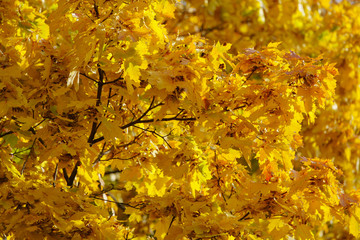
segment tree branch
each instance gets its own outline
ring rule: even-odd
[[[164,118],[159,120],[153,119],[149,119],[141,120],[138,119],[134,121],[120,127],[121,129],[125,129],[136,124],[141,123],[148,123],[158,121],[174,121],[172,120],[181,121],[195,121],[197,118],[192,117],[188,118],[179,118],[175,116],[175,117],[168,118]]]
[[[121,129],[125,129],[129,127],[134,126],[137,124],[142,123],[149,123],[159,121],[159,122],[172,121],[194,121],[198,118],[192,117],[186,118],[182,118],[178,117],[184,112],[184,109],[182,109],[173,117],[164,118],[160,119],[142,119],[152,110],[162,105],[164,105],[163,103],[159,103],[155,105],[154,106],[155,98],[154,96],[149,106],[146,111],[142,113],[142,115],[135,120],[131,120],[131,122],[122,126],[120,126]],[[94,121],[93,126],[88,142],[91,146],[92,145],[101,141],[104,140],[104,136],[94,139],[95,134],[97,129],[95,129],[94,125]],[[153,134],[163,138],[169,147],[171,148],[171,147],[167,141],[160,135],[154,131],[153,130]],[[128,110],[132,113],[130,109]],[[135,114],[133,114],[134,116],[135,118]],[[100,81],[99,84],[101,84]]]
[[[8,131],[10,132],[5,132],[5,133],[0,135],[0,138],[2,138],[7,135],[15,133],[12,131]]]
[[[29,128],[28,131],[35,135],[36,133],[35,128],[44,122],[47,118],[43,118],[40,122]],[[10,131],[6,132],[0,135],[0,138],[2,138],[7,135],[15,133],[14,131]],[[46,147],[46,145],[42,138],[37,139],[41,142],[40,143],[44,144],[42,145]]]
[[[133,126],[144,131],[152,133],[152,134],[161,138],[162,138],[165,143],[171,148],[172,148],[171,146],[165,138],[166,137],[171,134],[171,130],[170,133],[164,136],[163,136],[159,134],[154,130],[150,130],[146,129],[136,126]]]
[[[114,83],[120,80],[121,80],[125,79],[122,77],[122,74],[121,76],[112,81],[107,82],[103,83],[106,84],[104,85]]]
[[[93,82],[98,83],[98,81],[88,76],[84,73],[81,73],[79,74],[91,80],[91,81],[95,81]]]
[[[123,161],[128,160],[129,160],[133,159],[138,156],[142,154],[139,153],[131,157],[125,158],[113,157],[109,159],[103,160],[99,160],[102,161],[109,161],[114,159],[119,160],[125,160]]]
[[[146,123],[155,122],[155,119],[147,119],[143,120],[144,117],[146,116],[148,112],[155,108],[159,106],[164,105],[163,103],[160,103],[156,105],[153,105],[155,98],[154,96],[149,107],[140,117],[133,121],[120,127],[121,129],[125,129],[136,124],[141,123]],[[178,118],[178,116],[184,111],[183,109],[173,117],[169,118],[164,118],[156,121],[170,121],[174,120],[181,121],[193,121],[197,119],[195,118]]]
[[[238,220],[240,221],[249,219],[251,219],[246,217],[251,213],[249,212],[247,212],[243,217]]]
[[[94,1],[94,9],[96,17],[97,18],[99,18],[99,13],[97,4],[95,0]]]
[[[82,164],[81,163],[80,161],[77,161],[74,167],[70,176],[69,178],[65,167],[64,169],[63,167],[63,171],[64,177],[67,183],[67,186],[72,186],[76,176],[78,167]]]
[[[102,23],[108,19],[113,13],[113,10],[111,10],[110,14],[101,21],[101,23]]]
[[[93,167],[94,166],[100,161],[101,161],[101,159],[105,154],[104,150],[106,145],[106,141],[103,145],[102,149],[93,163]]]
[[[98,86],[97,91],[97,98],[96,105],[97,107],[101,105],[101,98],[104,81],[105,72],[101,69],[99,63],[98,66],[99,81],[97,81]],[[101,123],[99,125],[96,117],[94,121],[93,120],[91,131],[88,140],[88,142],[90,145],[91,146],[97,142],[102,140],[102,139],[95,142],[94,139],[97,130]]]

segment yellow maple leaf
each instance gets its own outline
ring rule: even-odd
[[[159,2],[153,2],[154,10],[158,12],[165,17],[171,18],[175,18],[174,12],[176,9],[175,4],[172,3],[166,0],[163,0]]]
[[[131,61],[125,71],[124,76],[127,81],[126,82],[128,90],[131,94],[133,92],[133,88],[132,85],[136,86],[137,88],[140,84],[140,80],[139,79],[141,75],[140,69],[139,66],[135,65],[135,67]]]
[[[360,227],[359,223],[360,213],[360,208],[357,207],[355,210],[354,214],[353,212],[352,214],[349,221],[349,231],[354,237],[358,238],[360,235]]]

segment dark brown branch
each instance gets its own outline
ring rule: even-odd
[[[104,138],[103,136],[92,140],[91,145],[95,144],[105,139]]]
[[[102,123],[101,121],[96,127],[96,130],[98,130],[98,129]]]
[[[27,130],[29,131],[35,135],[36,133],[35,128],[41,124],[47,119],[45,118],[38,123],[32,127],[31,127]],[[41,144],[46,147],[46,145],[42,138],[40,138],[38,139]]]
[[[108,161],[116,159],[117,160],[125,160],[123,161],[128,160],[130,160],[135,158],[140,155],[142,154],[139,153],[131,157],[125,158],[113,157],[109,159],[103,160],[99,160],[102,161]]]
[[[106,82],[105,81],[104,85],[114,83],[120,80],[123,80],[125,78],[120,77],[112,81]]]
[[[125,206],[117,200],[115,196],[113,194],[109,193],[106,194],[111,197],[116,203],[116,204],[118,207],[119,208],[123,210],[124,212],[125,210]]]
[[[190,117],[192,118],[182,118],[173,117],[169,118],[165,118],[158,120],[153,119],[137,120],[129,123],[125,125],[120,127],[121,129],[125,129],[136,124],[141,123],[148,123],[158,121],[174,121],[172,120],[179,121],[194,121],[198,118]]]
[[[69,182],[69,178],[67,173],[66,168],[63,168],[63,174],[65,179],[67,183]]]
[[[255,72],[256,71],[258,67],[256,66],[255,65],[252,69],[251,73],[246,77],[246,80],[249,80]]]
[[[85,15],[94,23],[96,22],[85,12]]]
[[[175,115],[176,119],[184,110],[185,109],[180,109],[180,111]]]
[[[10,132],[5,132],[5,133],[0,135],[0,138],[2,138],[7,135],[15,133],[12,131],[8,131]]]
[[[79,74],[91,80],[91,81],[95,81],[93,82],[98,83],[98,81],[88,76],[84,73],[81,73]]]
[[[113,10],[111,10],[110,14],[101,21],[101,23],[102,23],[108,19],[113,13]]]
[[[140,117],[135,120],[132,120],[130,123],[123,126],[120,128],[124,129],[128,127],[133,126],[135,124],[140,123],[145,116],[153,109],[161,105],[163,105],[163,103],[160,103],[156,105],[153,105],[155,100],[155,97],[153,97],[151,102],[148,108]],[[130,112],[132,111],[129,108]],[[134,117],[136,116],[133,113]]]
[[[119,103],[119,113],[122,109],[122,107],[123,103],[122,105],[123,100],[123,96],[121,96]]]
[[[72,186],[74,181],[77,174],[77,170],[80,165],[81,165],[80,161],[77,161],[75,166],[69,178],[69,182],[67,184],[68,186]]]
[[[135,137],[131,142],[124,144],[118,146],[118,148],[121,148],[126,147],[135,143],[136,143],[136,140],[143,134],[141,133]],[[93,144],[94,144],[103,140],[104,140],[104,136],[103,136],[101,137],[100,137],[96,139],[93,140]]]
[[[47,119],[45,118],[43,119],[38,123],[28,129],[28,131],[35,135],[36,133],[35,128],[45,121]],[[2,138],[6,136],[7,135],[15,133],[14,131],[9,131],[7,132],[6,132],[0,135],[0,138]],[[41,138],[37,139],[46,147],[46,146],[44,142]]]
[[[95,164],[97,163],[102,160],[100,159],[105,155],[104,150],[106,145],[106,141],[103,145],[102,149],[93,163],[93,166],[97,165]]]
[[[139,120],[146,116],[148,112],[157,107],[158,106],[160,105],[158,105],[153,107],[154,101],[155,101],[155,97],[153,97],[149,107],[138,119]]]
[[[33,129],[35,130],[36,126],[37,127],[44,122],[47,118],[43,118],[40,122],[36,124],[32,127],[30,128]]]
[[[98,66],[99,81],[97,82],[98,86],[97,91],[97,98],[96,105],[97,107],[101,105],[101,99],[102,91],[104,83],[104,80],[105,72]],[[90,145],[91,146],[97,142],[94,142],[94,138],[98,128],[99,127],[101,123],[98,123],[97,119],[95,119],[92,124],[92,126],[90,134],[88,140],[88,142]],[[100,139],[99,141],[101,141]]]
[[[235,191],[234,192],[234,187],[232,186],[230,194],[228,198],[229,199],[230,199]]]
[[[131,142],[123,144],[118,146],[118,148],[124,148],[129,146],[137,142],[135,141],[140,138],[143,134],[143,132],[141,132],[141,133],[134,137],[134,138]]]
[[[136,117],[136,116],[132,110],[128,108],[128,109],[133,116],[132,121],[131,119],[131,123]]]
[[[171,130],[170,133],[164,136],[163,136],[159,134],[154,130],[150,130],[146,129],[136,126],[133,126],[144,131],[152,133],[153,135],[159,137],[171,148],[172,148],[171,146],[166,139],[167,136],[171,134]]]
[[[245,104],[234,108],[233,110],[242,109],[248,105],[246,105]]]
[[[176,218],[176,216],[173,216],[168,228],[167,233],[167,235],[173,223]]]
[[[251,212],[247,212],[243,217],[238,220],[240,221],[245,220],[250,218],[246,218],[250,213]]]
[[[198,118],[190,117],[192,118],[179,118],[175,116],[176,117],[167,118],[159,119],[161,120],[149,119],[141,120],[140,118],[127,124],[120,127],[121,129],[125,129],[129,127],[134,126],[137,124],[142,123],[149,123],[157,121],[174,121],[172,120],[179,121],[194,121]],[[103,140],[104,140],[104,136],[100,137],[96,139],[93,139],[91,143],[94,144]]]
[[[80,161],[77,161],[74,167],[70,176],[69,178],[65,167],[64,169],[63,167],[63,171],[64,177],[67,183],[67,186],[72,186],[76,176],[78,167],[82,164],[81,163]]]
[[[160,103],[156,105],[152,105],[154,104],[155,97],[153,97],[152,102],[151,102],[149,107],[140,117],[133,121],[133,120],[129,123],[120,127],[120,128],[125,129],[129,127],[139,123],[143,123],[154,122],[155,120],[156,119],[152,119],[142,120],[148,113],[149,112],[153,109],[159,106],[164,105],[163,103]],[[183,110],[181,110],[176,116],[169,120],[176,120],[176,119]],[[166,118],[163,118],[163,119],[159,121],[167,121]]]
[[[122,78],[123,73],[121,73],[119,77],[111,81],[107,81],[107,78],[106,81],[104,84],[104,85],[118,82],[120,80],[124,80],[123,76]]]
[[[30,150],[31,147],[21,150],[17,150],[13,153],[11,153],[9,154],[17,157],[18,157],[18,154],[22,154],[20,153],[25,152],[29,150]]]
[[[97,99],[96,106],[100,106],[101,102],[102,89],[104,84],[104,79],[105,73],[99,66],[98,69],[98,73],[99,77],[97,93]]]
[[[94,1],[94,9],[96,17],[97,18],[99,18],[99,12],[97,4],[95,0]]]
[[[90,134],[88,139],[88,143],[90,143],[90,147],[91,146],[97,142],[99,141],[95,141],[94,138],[96,133],[97,127],[97,123],[95,120],[92,125],[91,133]],[[100,141],[103,139],[99,140]]]
[[[129,127],[134,126],[137,124],[142,123],[149,123],[159,121],[174,121],[172,120],[179,121],[195,121],[197,118],[192,117],[188,118],[179,118],[180,114],[183,113],[184,109],[182,109],[173,117],[163,118],[158,120],[154,119],[144,119],[142,118],[146,117],[149,112],[159,106],[164,105],[163,103],[159,103],[155,105],[154,106],[155,98],[154,96],[147,110],[139,117],[136,120],[132,120],[131,122],[120,127],[121,129],[125,129]],[[103,140],[104,140],[104,136],[94,139],[95,134],[97,129],[96,130],[94,126],[95,122],[94,121],[93,126],[88,142],[92,145]],[[163,136],[159,135],[155,132],[153,132],[153,134],[163,138]],[[168,142],[164,139],[168,146],[171,148],[171,147]],[[135,113],[134,115],[130,109],[128,110],[133,114],[135,119]],[[100,80],[99,84],[100,84],[104,85]]]

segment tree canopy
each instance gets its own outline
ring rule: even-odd
[[[356,1],[306,0],[300,1],[248,0],[190,0],[186,1],[164,0],[63,0],[2,0],[0,6],[0,233],[6,239],[286,239],[354,239],[360,237],[359,175],[360,140],[359,136],[360,116],[359,60],[360,6]]]

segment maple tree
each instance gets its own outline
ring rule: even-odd
[[[0,118],[0,234],[8,239],[247,239],[287,239],[290,235],[296,239],[340,239],[360,237],[359,177],[359,79],[359,5],[354,1],[309,0],[305,1],[237,1],[232,0],[184,1],[159,0],[153,1],[55,1],[15,1],[3,0],[0,4]]]

